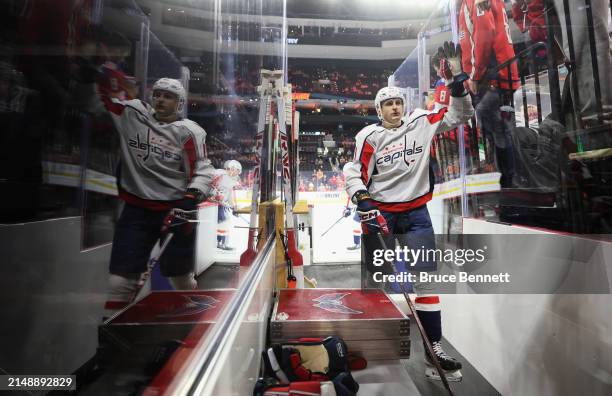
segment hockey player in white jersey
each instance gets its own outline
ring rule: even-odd
[[[353,164],[345,170],[347,192],[355,204],[361,217],[363,230],[362,247],[369,279],[374,272],[380,272],[382,268],[373,266],[373,250],[381,248],[376,235],[382,230],[390,232],[385,236],[387,248],[394,247],[396,238],[402,246],[430,249],[435,248],[434,232],[426,204],[432,198],[433,180],[429,165],[430,145],[435,134],[452,129],[468,120],[474,114],[471,100],[463,84],[468,76],[462,72],[460,48],[451,43],[446,43],[441,51],[441,74],[451,92],[450,105],[435,112],[416,110],[408,116],[404,116],[404,97],[398,88],[384,87],[376,95],[375,106],[381,122],[366,127],[357,134],[355,154]],[[446,354],[441,347],[442,332],[441,327],[440,302],[433,283],[414,282],[413,287],[417,295],[415,303],[417,312],[439,361],[449,380],[461,380],[461,363]],[[415,272],[436,270],[437,262],[419,261],[412,268]],[[427,376],[431,378],[439,378],[432,364],[431,358],[426,352]],[[388,272],[393,271],[388,268],[382,269]]]
[[[236,211],[237,207],[235,195],[235,189],[239,186],[240,182],[239,176],[242,171],[242,166],[238,160],[229,160],[224,163],[224,169],[215,170],[215,178],[213,182],[213,188],[215,192],[215,199],[219,205],[218,210],[217,241],[217,249],[230,251],[235,249],[229,245],[229,234],[231,222],[229,215],[239,216]]]
[[[197,123],[181,117],[187,94],[180,81],[163,77],[152,86],[152,106],[140,100],[123,101],[111,98],[99,88],[99,95],[120,136],[121,158],[118,180],[119,197],[125,204],[115,229],[111,255],[108,299],[105,307],[108,314],[125,306],[133,297],[139,277],[146,269],[148,259],[153,246],[162,234],[161,228],[168,219],[169,211],[174,208],[191,211],[196,210],[199,203],[211,194],[211,185],[214,175],[214,168],[206,157],[205,139],[206,133]],[[197,286],[193,271],[195,232],[187,226],[174,232],[174,236],[160,260],[161,273],[168,278],[175,289],[193,289]]]

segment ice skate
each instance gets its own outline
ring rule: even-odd
[[[458,361],[445,353],[442,348],[441,342],[433,342],[432,346],[440,364],[441,368],[445,371],[446,377],[448,381],[457,382],[462,380],[462,375],[460,369],[462,368],[462,364]],[[441,380],[440,376],[439,376],[435,366],[430,357],[426,347],[425,346],[426,367],[425,372],[425,376],[430,379],[437,380]]]
[[[346,249],[346,250],[353,251],[360,249],[360,245],[359,244],[355,244],[355,245],[348,246]]]
[[[235,248],[230,246],[228,246],[224,244],[221,245],[217,247],[220,249],[226,251],[231,251],[235,250]]]

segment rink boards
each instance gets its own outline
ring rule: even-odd
[[[382,360],[408,358],[410,353],[410,335],[409,320],[383,291],[375,290],[364,292],[360,289],[284,289],[279,292],[273,312],[270,328],[272,342],[279,342],[302,337],[325,337],[334,335],[342,337],[346,343],[350,352],[370,360]]]

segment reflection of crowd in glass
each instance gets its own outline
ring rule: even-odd
[[[200,62],[189,62],[185,64],[190,69],[190,80],[189,89],[192,94],[209,94],[213,93],[221,95],[256,95],[256,88],[259,78],[259,70],[257,66],[251,64],[256,60],[252,57],[248,56],[228,59],[220,61],[219,74],[219,80],[217,84],[212,84],[213,68],[212,60],[203,56]]]
[[[394,28],[379,29],[359,27],[350,27],[332,26],[328,27],[322,26],[312,26],[290,25],[288,28],[288,38],[298,38],[298,45],[300,42],[309,44],[318,43],[322,44],[339,45],[378,46],[385,40],[400,40],[415,39],[422,25],[407,24],[409,26]]]
[[[295,25],[288,25],[288,38],[295,38],[309,44],[349,45],[364,46],[380,46],[382,41],[389,40],[402,40],[415,39],[423,24],[414,22],[403,27],[391,28],[376,28],[329,26]],[[224,40],[257,41],[261,40],[268,41],[276,41],[280,39],[280,33],[276,34],[277,29],[266,27],[256,22],[250,22],[233,19],[221,22],[221,33]],[[215,25],[211,17],[189,13],[179,8],[170,8],[163,10],[162,24],[204,31],[213,32]]]

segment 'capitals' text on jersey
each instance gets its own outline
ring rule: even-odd
[[[404,135],[404,143],[400,144],[399,143],[384,147],[381,151],[381,156],[376,160],[376,164],[382,166],[393,165],[394,161],[403,160],[409,167],[410,163],[416,163],[415,155],[417,156],[423,152],[423,145],[417,146],[417,141],[412,141],[412,144],[406,142],[409,138]]]

